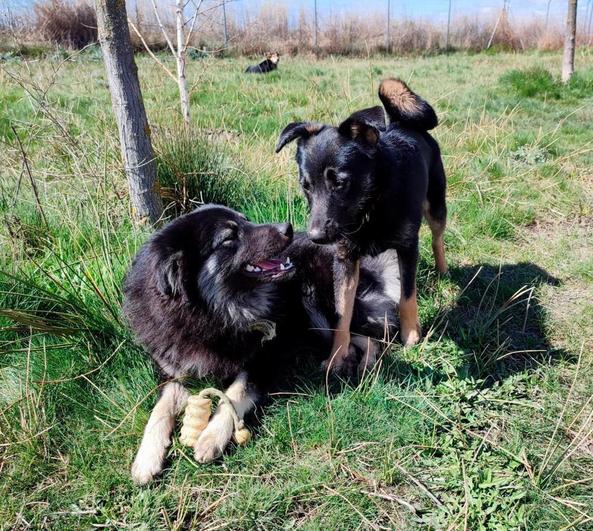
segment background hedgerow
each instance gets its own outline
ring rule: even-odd
[[[190,57],[200,58],[208,55],[259,56],[273,50],[285,55],[319,55],[365,56],[372,54],[392,53],[397,55],[438,53],[458,50],[476,52],[488,49],[522,51],[535,49],[543,51],[561,50],[564,40],[564,21],[535,15],[527,20],[499,12],[472,15],[464,14],[460,5],[453,13],[448,42],[446,23],[423,19],[413,19],[392,15],[389,39],[386,43],[386,19],[384,11],[352,9],[342,6],[337,12],[318,16],[317,45],[314,38],[314,12],[303,3],[296,17],[286,2],[226,2],[228,42],[224,38],[222,2],[215,0],[199,1],[200,13],[196,31],[190,40]],[[0,19],[0,44],[8,42],[23,53],[36,51],[29,45],[48,43],[68,48],[81,48],[97,40],[96,21],[92,3],[85,0],[36,0],[33,11],[6,9],[6,16]],[[158,3],[159,21],[150,0],[128,2],[128,16],[153,51],[167,51],[169,46],[160,28],[161,23],[172,37],[176,34],[173,4]],[[592,46],[591,29],[587,11],[579,20],[577,42],[578,46]],[[131,31],[132,44],[137,51],[144,51],[144,44],[135,31]],[[189,17],[194,14],[191,4],[187,8]]]
[[[68,0],[44,0],[35,2],[34,9],[34,29],[44,39],[51,43],[79,49],[98,41],[97,28],[97,23],[94,5],[83,0],[72,2]]]
[[[443,279],[434,274],[428,232],[422,229],[419,274],[420,315],[427,341],[409,350],[389,343],[378,367],[357,384],[328,385],[313,363],[305,363],[249,422],[256,432],[252,443],[207,466],[197,465],[175,437],[164,476],[143,490],[132,486],[128,471],[159,387],[150,362],[132,340],[119,311],[124,272],[150,230],[132,225],[104,68],[95,48],[76,53],[63,52],[34,60],[13,56],[0,67],[0,418],[0,528],[75,529],[97,527],[238,529],[298,527],[308,529],[394,528],[399,529],[530,529],[587,528],[593,516],[591,496],[593,417],[591,413],[593,297],[593,211],[590,169],[593,165],[593,63],[587,50],[577,56],[578,77],[562,88],[555,79],[561,57],[556,53],[457,54],[426,57],[283,59],[280,70],[269,76],[244,76],[248,58],[201,58],[188,64],[193,122],[188,133],[182,125],[175,86],[149,57],[138,56],[139,71],[156,151],[159,178],[171,218],[204,201],[218,201],[238,208],[257,221],[289,220],[302,229],[307,218],[291,149],[274,154],[277,135],[288,122],[307,118],[335,124],[356,109],[377,104],[376,91],[381,78],[399,74],[434,105],[442,122],[434,132],[441,145],[449,182],[449,222],[446,238],[451,274]]]

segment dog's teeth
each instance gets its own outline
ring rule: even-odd
[[[249,264],[244,268],[249,272],[253,272],[255,268]]]
[[[287,264],[281,264],[280,266],[280,270],[282,271],[286,269],[287,269]]]
[[[290,265],[291,263],[290,257],[286,257],[284,264],[285,265]]]
[[[262,269],[256,266],[254,266],[253,269],[254,272],[261,272],[262,270]]]

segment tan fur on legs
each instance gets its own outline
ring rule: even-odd
[[[448,269],[445,257],[444,240],[442,233],[435,235],[433,232],[432,247],[433,253],[435,260],[435,264],[438,271],[442,274],[447,274]]]
[[[416,289],[410,297],[406,298],[402,295],[399,308],[400,314],[400,333],[404,346],[411,346],[417,343],[421,336],[421,331],[418,316]]]
[[[432,232],[432,248],[435,261],[435,265],[440,274],[446,274],[448,269],[445,257],[444,238],[443,236],[447,222],[434,219],[430,214],[428,202],[426,200],[423,205],[424,215]]]
[[[334,333],[333,342],[330,358],[324,362],[323,366],[325,369],[330,368],[335,371],[340,371],[345,361],[349,354],[350,336],[350,328],[353,312],[354,301],[359,280],[359,261],[357,260],[352,266],[351,274],[345,277],[341,285],[336,288],[336,311],[340,317],[336,329]]]
[[[167,450],[171,441],[171,436],[177,415],[184,409],[188,396],[188,391],[180,384],[176,382],[169,382],[163,386],[161,395],[152,412],[145,428],[143,438],[136,457],[132,467],[132,478],[137,485],[144,485],[162,471]]]
[[[219,457],[231,440],[234,432],[234,419],[227,404],[220,404],[205,430],[201,434],[194,447],[194,455],[196,460],[201,463],[207,463]],[[246,372],[241,372],[225,393],[233,405],[238,417],[241,421],[246,414],[254,408],[257,397],[256,393],[250,389]]]

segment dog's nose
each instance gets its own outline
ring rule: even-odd
[[[293,237],[293,228],[291,224],[289,223],[281,223],[283,224],[278,224],[276,225],[277,229],[281,234],[289,239]]]
[[[308,231],[308,235],[309,239],[315,243],[322,244],[326,242],[327,238],[327,237],[326,233],[322,230],[318,228],[313,228]]]

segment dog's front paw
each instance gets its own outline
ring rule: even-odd
[[[157,452],[152,452],[144,450],[141,448],[136,457],[132,466],[131,471],[132,478],[135,484],[141,486],[145,485],[153,479],[157,475],[161,473],[163,468],[163,457]]]
[[[210,422],[208,426],[199,437],[194,447],[194,456],[197,462],[205,464],[215,460],[220,457],[231,440],[234,425],[232,417],[226,409],[222,409]]]
[[[336,354],[324,361],[321,366],[322,370],[326,372],[330,371],[334,375],[349,378],[356,374],[358,363],[358,353],[354,345],[350,344],[348,347],[346,355],[340,355],[340,350]]]
[[[363,376],[373,368],[377,362],[377,356],[379,348],[376,342],[369,338],[365,338],[360,343],[358,347],[362,352],[358,366],[358,373],[359,377]]]
[[[421,337],[421,331],[419,323],[416,323],[416,326],[411,328],[407,330],[402,330],[401,334],[402,342],[405,347],[410,347],[418,343]]]

